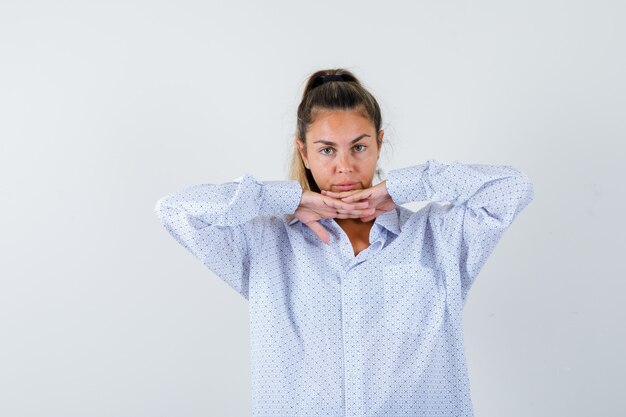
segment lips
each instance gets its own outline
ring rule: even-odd
[[[341,184],[336,184],[334,187],[341,191],[345,191],[355,189],[359,186],[358,185],[357,183],[343,183]]]

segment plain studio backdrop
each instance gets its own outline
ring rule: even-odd
[[[542,1],[266,2],[187,1],[55,2],[13,0],[0,4],[0,167],[2,200],[0,278],[0,413],[3,417],[248,416],[250,412],[248,303],[170,237],[152,212],[158,198],[192,184],[229,182],[247,172],[262,180],[285,180],[295,129],[295,113],[307,76],[321,68],[345,67],[355,72],[381,103],[386,143],[380,160],[383,171],[435,160],[514,165],[532,179],[536,196],[503,236],[472,287],[464,312],[464,336],[476,417],[623,416],[625,360],[624,172],[626,128],[626,6],[620,1]]]

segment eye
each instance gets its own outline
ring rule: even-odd
[[[361,147],[359,151],[358,149],[358,152],[361,152],[365,150],[366,146],[362,144],[358,144],[357,146],[356,144],[354,148]]]
[[[319,151],[324,155],[328,155],[331,153],[326,153],[323,151],[327,150],[331,151],[332,149],[333,148],[325,147],[327,148],[323,148]]]

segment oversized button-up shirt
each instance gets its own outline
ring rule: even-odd
[[[457,161],[447,164],[431,159],[424,163],[387,172],[386,187],[397,207],[376,217],[369,235],[370,246],[355,255],[349,238],[333,219],[319,220],[331,235],[328,246],[310,229],[291,215],[300,203],[302,189],[296,180],[261,181],[249,174],[223,184],[197,184],[161,198],[153,208],[165,229],[212,272],[249,301],[252,415],[256,417],[332,417],[473,416],[463,340],[462,312],[470,287],[501,236],[521,210],[533,199],[533,185],[527,176],[510,165],[465,164]],[[412,211],[401,204],[428,201],[420,210]]]

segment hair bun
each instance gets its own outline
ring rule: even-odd
[[[312,89],[320,85],[330,81],[347,81],[343,76],[342,74],[328,74],[326,75],[321,75],[315,78],[312,83],[311,88]]]

